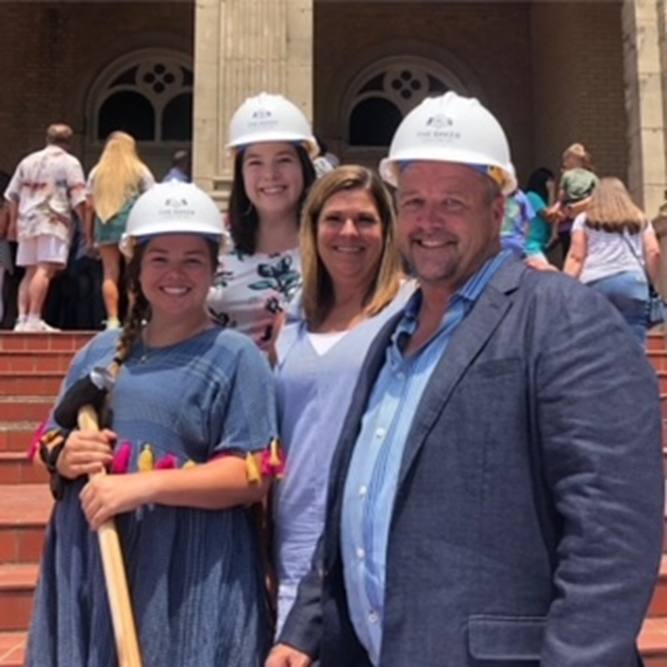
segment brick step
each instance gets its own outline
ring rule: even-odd
[[[667,617],[667,556],[663,555],[661,562],[659,575],[657,584],[646,616],[650,618],[657,617]]]
[[[53,501],[47,484],[14,484],[12,485],[0,485],[0,564],[36,563],[40,560],[44,536],[44,530],[52,509]]]
[[[36,372],[14,371],[5,371],[0,374],[0,396],[16,397],[25,396],[48,396],[52,400],[58,394],[64,375],[61,371],[40,371]]]
[[[29,421],[41,423],[46,419],[53,404],[54,399],[53,395],[47,396],[34,395],[28,396],[6,396],[0,395],[0,421],[5,422],[22,422]]]
[[[646,667],[667,667],[667,618],[646,618],[643,624],[638,639],[639,650],[645,662]]]
[[[24,656],[27,639],[27,632],[0,632],[0,667],[22,667],[24,660]]]
[[[656,371],[667,371],[667,350],[647,350],[647,356],[650,362]]]
[[[0,378],[4,372],[43,372],[47,371],[51,372],[56,371],[63,373],[67,370],[74,354],[74,351],[44,350],[37,350],[9,351],[0,349]]]
[[[34,563],[26,564],[9,563],[0,565],[0,631],[22,631],[28,627],[32,610],[32,600],[38,573],[38,564]]]
[[[649,332],[647,338],[646,349],[650,351],[659,350],[663,350],[667,349],[667,343],[663,334],[660,328],[655,328]]]
[[[0,452],[5,451],[10,451],[27,452],[34,434],[42,421],[19,421],[13,422],[4,420],[0,422]]]
[[[48,475],[43,466],[36,464],[29,460],[26,452],[6,452],[0,451],[0,484],[12,484],[43,483],[48,481]]]
[[[74,352],[81,348],[96,332],[68,331],[70,332],[42,333],[26,333],[4,332],[0,333],[0,350],[9,351],[40,351],[44,350]]]

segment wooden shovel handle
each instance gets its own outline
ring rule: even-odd
[[[103,566],[106,587],[110,608],[117,650],[119,667],[138,667],[142,665],[138,641],[120,543],[114,520],[110,519],[103,524],[98,530],[98,538]],[[99,431],[98,417],[95,410],[92,406],[88,405],[80,409],[78,415],[78,425],[81,430],[90,430]],[[96,474],[106,474],[102,471]]]

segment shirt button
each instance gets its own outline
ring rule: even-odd
[[[405,378],[405,373],[401,371],[398,371],[396,375],[399,380],[404,380]]]
[[[365,550],[362,548],[360,547],[356,549],[356,554],[358,558],[358,559],[363,560],[365,556]]]
[[[368,488],[367,490],[367,486],[363,485],[359,487],[359,496],[363,497],[367,494]]]
[[[386,434],[386,430],[384,428],[380,427],[376,430],[375,436],[376,434],[376,437],[381,439],[382,437],[383,439]]]
[[[370,623],[374,624],[378,622],[378,615],[375,611],[371,611],[368,616],[368,619]]]

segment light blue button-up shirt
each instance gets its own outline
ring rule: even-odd
[[[410,299],[387,348],[385,363],[377,378],[364,415],[345,483],[341,522],[341,544],[346,592],[351,620],[359,639],[367,650],[372,664],[379,665],[384,600],[386,552],[397,482],[405,443],[423,392],[437,364],[445,352],[455,330],[467,315],[494,274],[512,252],[505,250],[487,261],[453,296],[436,334],[415,354],[406,358],[403,353],[409,339],[417,329],[422,295],[420,290]]]

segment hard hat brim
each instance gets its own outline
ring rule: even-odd
[[[222,231],[218,234],[212,233],[210,225],[189,220],[183,221],[185,229],[174,229],[174,224],[167,225],[162,221],[146,224],[142,224],[140,235],[131,235],[126,232],[123,234],[119,243],[119,249],[123,255],[129,259],[133,256],[135,246],[138,241],[144,238],[163,235],[184,234],[194,234],[211,239],[216,238],[218,242],[222,239]],[[174,221],[177,223],[181,221]]]
[[[495,163],[489,164],[488,156],[481,155],[473,152],[453,149],[448,151],[443,151],[442,148],[436,147],[431,151],[422,147],[414,151],[406,150],[387,158],[382,159],[379,166],[379,172],[384,181],[393,186],[398,187],[399,172],[400,162],[445,162],[467,166],[474,166],[481,165],[498,168],[503,171],[504,181],[500,186],[502,194],[508,195],[518,188],[516,178],[507,166]]]

